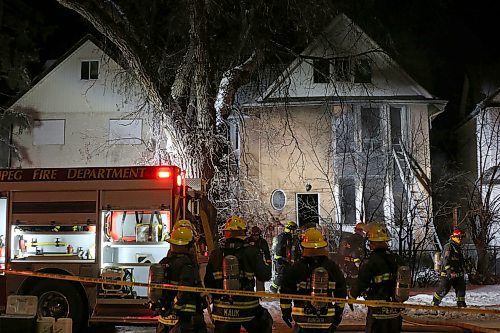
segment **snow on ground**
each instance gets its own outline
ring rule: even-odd
[[[491,285],[487,286],[469,286],[466,295],[466,302],[469,307],[481,307],[500,310],[500,285]],[[436,315],[435,311],[426,310],[406,309],[405,314],[425,319],[431,319],[444,320],[460,318],[461,321],[481,321],[498,320],[500,316],[488,314],[472,314],[460,312],[449,312],[439,311]],[[415,304],[431,305],[432,297],[435,289],[423,289],[421,290],[414,290],[411,297],[404,303]],[[343,320],[360,322],[364,322],[366,315],[366,306],[359,304],[354,304],[354,311],[352,311],[346,306],[343,317]],[[262,303],[269,311],[274,319],[276,326],[283,322],[281,318],[281,313],[278,299],[265,299]],[[442,302],[441,306],[456,306],[455,294],[453,287]]]

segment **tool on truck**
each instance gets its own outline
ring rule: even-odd
[[[185,216],[191,220],[203,241],[203,255],[213,248],[212,229],[215,218],[215,211],[208,201],[201,185],[196,186],[195,180],[189,180],[192,187],[186,186],[182,171],[177,166],[131,166],[125,167],[15,169],[0,170],[0,235],[5,235],[4,253],[6,265],[15,270],[63,274],[68,275],[147,283],[150,266],[165,256],[170,246],[165,239],[175,222]],[[39,297],[37,313],[42,317],[72,317],[75,330],[89,323],[104,323],[157,324],[152,311],[145,306],[147,295],[147,287],[127,288],[104,283],[99,285],[68,281],[55,282],[37,277],[0,275],[0,286],[6,290],[0,290],[0,295],[34,295]],[[200,273],[204,268],[205,257],[200,254]]]

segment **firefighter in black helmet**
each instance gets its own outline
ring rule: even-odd
[[[182,333],[186,332],[195,333],[207,333],[207,328],[204,320],[203,309],[205,304],[200,294],[196,293],[177,291],[164,291],[161,302],[162,306],[159,313],[157,333],[177,332]],[[191,228],[184,225],[175,227],[167,241],[170,243],[170,249],[166,257],[161,260],[160,264],[164,265],[165,269],[164,273],[165,279],[164,283],[201,287],[201,282],[199,278],[199,268],[193,253],[193,232]]]
[[[328,245],[319,229],[309,228],[304,232],[301,244],[303,248],[302,257],[290,267],[285,276],[281,288],[281,293],[292,294],[326,296],[341,298],[345,298],[347,295],[345,279],[338,265],[328,258]],[[313,302],[294,300],[292,309],[292,300],[286,299],[280,299],[280,305],[283,320],[291,327],[292,318],[298,327],[298,332],[310,332],[321,333],[334,332],[342,320],[345,303],[319,302]]]
[[[251,229],[250,237],[248,237],[247,241],[249,244],[257,247],[268,265],[271,266],[272,264],[271,256],[269,246],[266,240],[262,237],[262,233],[261,229],[257,226],[253,226]],[[256,283],[256,291],[265,291],[264,285],[264,281],[258,280],[257,278]]]
[[[301,257],[300,241],[296,232],[298,227],[294,221],[287,221],[284,226],[284,231],[273,239],[272,247],[275,271],[275,277],[270,287],[270,290],[275,293],[279,291],[283,277],[290,265]]]
[[[460,307],[466,307],[465,296],[466,292],[465,273],[465,260],[462,252],[461,245],[462,240],[465,236],[465,233],[459,229],[455,229],[450,236],[450,241],[444,246],[441,264],[440,283],[437,291],[434,293],[433,298],[432,305],[439,305],[443,299],[453,286],[455,291],[457,306]]]
[[[265,262],[258,248],[246,242],[246,222],[238,216],[231,216],[226,222],[224,228],[225,243],[223,248],[216,248],[210,255],[204,280],[206,288],[213,288],[229,290],[235,290],[254,291],[255,280],[268,281],[271,277],[271,266]],[[212,300],[213,305],[212,316],[215,322],[214,333],[239,333],[242,325],[248,332],[272,333],[272,318],[268,311],[260,305],[259,298],[247,296],[233,296],[214,294]]]
[[[371,251],[367,258],[362,261],[359,270],[357,283],[350,287],[350,297],[356,298],[362,295],[368,300],[398,301],[396,293],[396,286],[399,267],[405,265],[397,254],[390,252],[388,243],[390,240],[390,236],[386,226],[380,223],[370,223],[365,228],[368,240],[368,245]],[[388,332],[395,333],[401,332],[402,324],[401,309],[397,308],[383,307],[368,307],[368,311],[366,319],[366,332],[379,333],[384,333]]]

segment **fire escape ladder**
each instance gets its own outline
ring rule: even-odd
[[[433,249],[441,251],[442,247],[436,232],[432,215],[432,208],[430,202],[431,192],[430,181],[425,173],[414,158],[407,151],[400,140],[399,144],[394,144],[392,149],[394,158],[405,190],[407,194],[408,204],[408,210],[407,214],[409,219],[414,218],[416,222],[415,226],[429,232],[423,234],[425,238],[428,235],[432,235],[433,243]]]

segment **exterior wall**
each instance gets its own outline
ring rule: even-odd
[[[382,168],[377,170],[370,166],[367,170],[360,170],[361,162],[354,166],[350,164],[351,159],[373,160],[375,156],[365,155],[361,147],[360,118],[361,107],[374,104],[322,106],[270,107],[247,110],[242,136],[241,175],[259,184],[261,200],[272,213],[282,220],[290,219],[296,220],[296,194],[305,192],[305,183],[312,184],[311,193],[320,193],[320,218],[339,223],[342,219],[340,212],[340,190],[339,179],[349,173],[349,168],[358,169],[349,175],[355,180],[356,192],[356,222],[360,222],[361,213],[364,209],[362,200],[366,177],[379,177],[383,183],[381,201],[386,221],[392,221],[394,212],[394,181],[393,177],[399,177],[398,171],[393,170],[392,145],[389,120],[389,104],[378,104],[382,114],[381,125],[383,147],[378,155]],[[429,126],[426,104],[397,104],[401,109],[401,123],[403,140],[430,179]],[[334,118],[342,112],[357,113],[355,128],[348,129],[356,134],[356,152],[339,158],[335,151],[336,143],[336,132],[340,129]],[[277,189],[283,190],[287,197],[287,204],[282,211],[275,211],[270,204],[271,193]],[[341,227],[345,231],[352,231],[353,224]]]
[[[22,161],[12,160],[12,167],[63,167],[86,166],[120,166],[138,164],[145,149],[143,144],[134,145],[126,144],[115,145],[109,141],[109,119],[130,119],[145,117],[140,112],[142,104],[139,92],[132,83],[126,81],[124,72],[119,65],[106,55],[91,41],[87,40],[77,49],[57,66],[16,102],[12,107],[32,114],[35,120],[65,119],[64,144],[34,145],[31,133],[23,133],[14,137],[15,142],[21,147]],[[80,80],[81,61],[99,60],[99,80]],[[146,118],[142,124],[142,139],[147,141]]]
[[[287,197],[287,203],[282,212],[273,211],[282,219],[289,219],[296,220],[295,197],[296,193],[306,192],[305,188],[306,182],[312,185],[311,193],[319,193],[321,217],[332,217],[332,213],[334,204],[332,198],[332,186],[333,182],[328,154],[330,153],[331,139],[331,117],[324,107],[298,107],[291,109],[269,108],[249,110],[249,117],[245,119],[242,144],[243,151],[240,164],[242,176],[256,180],[260,185],[260,196],[262,201],[270,207],[270,197],[273,190],[280,189],[284,191]]]

